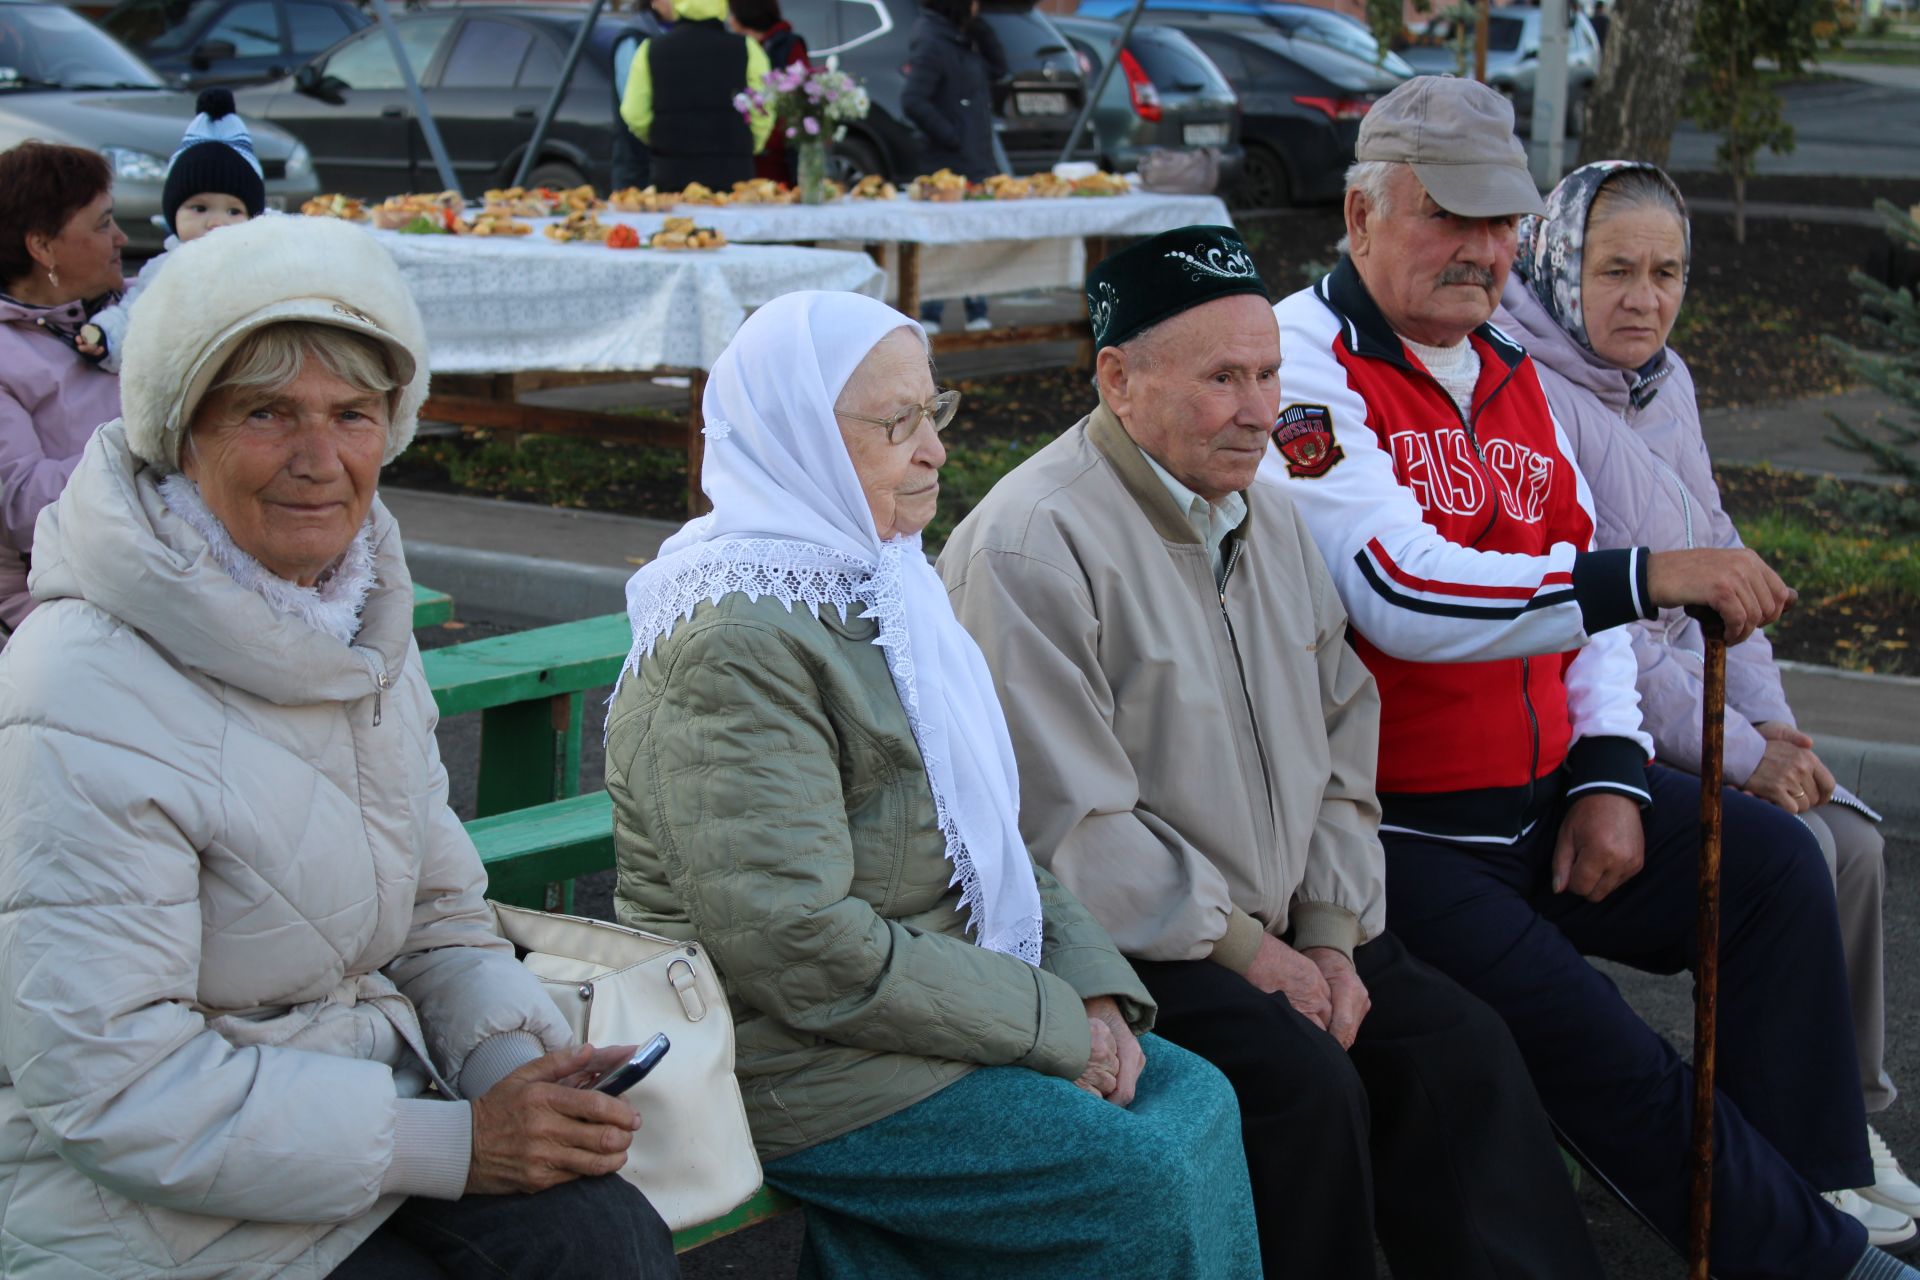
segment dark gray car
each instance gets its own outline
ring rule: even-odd
[[[1151,149],[1211,148],[1221,156],[1221,185],[1226,188],[1238,181],[1244,158],[1240,137],[1240,114],[1236,93],[1216,66],[1184,33],[1171,27],[1141,25],[1134,29],[1094,110],[1090,126],[1098,142],[1102,167],[1123,173],[1137,170],[1141,158]],[[1054,23],[1076,44],[1088,86],[1095,84],[1107,60],[1112,57],[1124,27],[1115,21],[1055,16]]]
[[[99,150],[113,166],[116,216],[136,253],[158,251],[167,233],[152,222],[160,210],[167,162],[196,112],[194,94],[172,91],[156,73],[107,34],[62,4],[0,0],[0,151],[30,138]],[[296,207],[319,190],[309,153],[293,137],[257,119],[247,121],[263,169],[270,208]]]

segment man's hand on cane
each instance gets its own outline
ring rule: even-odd
[[[1744,641],[1752,632],[1778,619],[1798,597],[1757,554],[1745,548],[1654,551],[1648,560],[1648,590],[1656,607],[1700,606],[1716,612],[1724,622],[1728,646]]]

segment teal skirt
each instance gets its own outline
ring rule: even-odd
[[[1260,1275],[1259,1249],[1236,1100],[1228,1083],[1209,1063],[1156,1037],[1141,1038],[1147,1061],[1132,1105],[1124,1109],[1077,1089],[1069,1082],[1020,1067],[982,1068],[902,1112],[764,1166],[766,1181],[804,1203],[808,1233],[802,1275],[863,1280],[916,1277],[1137,1280],[1250,1280]]]

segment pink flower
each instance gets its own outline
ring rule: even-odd
[[[802,125],[809,136],[818,136],[821,131],[821,124],[815,117],[807,116],[802,120]]]

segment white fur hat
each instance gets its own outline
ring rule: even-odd
[[[330,324],[375,338],[385,346],[402,387],[391,418],[383,464],[395,458],[412,440],[429,383],[423,321],[393,259],[368,231],[337,219],[269,215],[215,231],[170,251],[134,303],[122,356],[121,397],[126,437],[134,455],[165,472],[176,471],[185,429],[202,398],[241,338],[258,328],[287,320]]]

